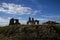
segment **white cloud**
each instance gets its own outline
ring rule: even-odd
[[[18,15],[27,14],[35,14],[39,12],[41,10],[33,10],[33,9],[29,7],[25,7],[21,5],[10,3],[2,3],[0,6],[0,12],[3,12],[9,14],[14,14]]]
[[[43,20],[47,21],[47,19],[45,18],[33,18],[36,20],[45,21]]]
[[[0,18],[0,23],[3,22],[7,22],[7,19],[5,19],[1,17]]]
[[[9,21],[10,20],[0,17],[0,26],[3,26],[8,25]]]

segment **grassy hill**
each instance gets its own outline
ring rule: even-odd
[[[60,40],[60,25],[8,25],[10,26],[0,27],[0,40]]]

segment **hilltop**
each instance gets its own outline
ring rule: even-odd
[[[60,38],[59,30],[60,32],[59,28],[58,30],[59,24],[58,26],[56,25],[8,25],[10,26],[1,27],[0,30],[0,40],[46,40],[44,39],[49,40],[59,40]]]
[[[0,40],[60,40],[60,23],[55,22],[51,21],[46,22],[42,24],[39,24],[39,20],[35,20],[33,17],[32,20],[29,16],[29,20],[28,20],[26,25],[24,25],[18,22],[20,21],[17,19],[13,19],[15,18],[10,19],[9,25],[8,26],[0,27]]]
[[[42,24],[39,24],[39,20],[35,20],[34,18],[30,18],[29,16],[29,20],[28,20],[26,25],[24,25],[18,22],[20,21],[17,19],[11,18],[8,26],[0,27],[0,40],[60,40],[60,23],[55,22],[51,21],[46,22]]]

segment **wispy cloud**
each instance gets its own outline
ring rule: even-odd
[[[7,19],[0,17],[0,26],[3,26],[8,25],[9,21],[9,19]]]
[[[4,18],[0,17],[0,23],[4,23],[2,22],[6,23],[8,20]]]
[[[59,19],[60,17],[59,15],[58,15],[40,15],[45,18],[51,18],[49,19],[53,18],[56,19],[54,18]]]
[[[59,20],[60,16],[58,15],[41,15],[41,16],[49,21],[55,21],[60,23],[60,18]]]
[[[3,12],[9,14],[14,14],[18,15],[29,14],[36,14],[41,10],[33,10],[33,9],[29,7],[25,7],[21,5],[10,3],[2,3],[0,6],[0,12]]]
[[[39,20],[40,25],[41,24],[49,20],[45,18],[35,18],[35,20]]]

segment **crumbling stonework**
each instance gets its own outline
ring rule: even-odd
[[[33,24],[31,25],[35,24],[39,24],[39,20],[34,20],[34,18],[32,18],[32,21],[30,17],[29,16],[29,21],[28,19],[27,24]]]
[[[20,24],[18,19],[11,18],[10,21],[9,25]]]

